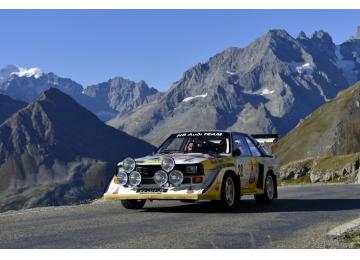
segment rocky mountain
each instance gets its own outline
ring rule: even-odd
[[[0,94],[0,125],[14,113],[27,105],[25,102],[18,100],[16,100],[6,95]]]
[[[128,114],[115,116],[108,124],[158,145],[169,133],[177,131],[201,129],[227,129],[247,132],[252,134],[261,133],[278,133],[283,136],[318,107],[336,96],[339,92],[355,82],[360,78],[359,56],[360,39],[352,39],[338,46],[334,44],[330,35],[324,31],[315,32],[311,37],[307,37],[302,31],[296,39],[283,30],[271,30],[265,35],[257,39],[246,48],[229,48],[211,58],[206,62],[197,65],[186,71],[180,80],[174,83],[169,90],[160,99],[140,107]]]
[[[0,211],[39,206],[75,203],[101,196],[116,168],[116,163],[127,156],[139,156],[147,154],[153,151],[154,147],[144,142],[106,125],[90,112],[78,104],[74,99],[55,88],[48,89],[35,101],[13,115],[0,126]]]
[[[273,151],[280,164],[284,165],[289,162],[312,157],[335,155],[342,155],[360,152],[360,81],[350,88],[343,91],[334,99],[324,104],[316,110],[298,126],[287,135],[279,140],[273,147]]]
[[[14,98],[30,102],[34,101],[38,97],[46,90],[50,88],[57,88],[74,98],[78,102],[89,110],[94,113],[102,120],[108,120],[117,115],[122,115],[131,111],[142,105],[146,104],[162,95],[155,89],[150,87],[143,81],[135,82],[119,77],[114,78],[102,83],[89,86],[85,88],[76,82],[70,79],[60,77],[52,73],[44,73],[38,68],[32,68],[28,69],[13,65],[10,65],[0,70],[0,92],[8,95]]]
[[[122,115],[132,111],[140,106],[148,103],[158,98],[161,94],[155,89],[148,86],[144,81],[134,82],[121,77],[117,77],[99,84],[88,86],[83,92],[84,96],[78,101],[83,105],[96,114],[101,120],[108,120],[117,115]]]
[[[2,70],[3,72],[4,70],[2,84],[0,80],[0,92],[1,92],[14,98],[28,102],[28,103],[33,101],[39,97],[44,91],[50,88],[58,88],[63,92],[68,94],[75,98],[82,95],[83,88],[81,85],[70,79],[62,78],[58,76],[53,73],[44,73],[38,68],[32,68],[28,69],[12,65],[10,65]]]

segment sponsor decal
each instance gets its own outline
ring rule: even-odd
[[[187,194],[191,194],[195,192],[193,190],[191,185],[188,190],[186,192]]]
[[[119,192],[119,187],[115,188],[115,190],[111,193],[114,194],[118,194]]]
[[[169,190],[165,188],[140,188],[135,192],[140,193],[161,193],[166,192]]]
[[[202,136],[200,137],[205,136],[221,136],[224,134],[220,132],[191,132],[189,133],[180,133],[175,136],[178,137],[197,137]]]
[[[250,172],[249,183],[251,184],[255,183],[256,179],[255,175],[258,168],[258,164],[256,160],[254,158],[252,161],[251,159],[250,165],[251,169]]]
[[[253,171],[252,171],[250,175],[249,182],[250,183],[255,183],[255,175]]]
[[[244,173],[243,167],[244,169],[243,164],[238,164],[238,171],[240,176],[243,176],[243,171]]]

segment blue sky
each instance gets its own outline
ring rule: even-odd
[[[341,43],[354,34],[360,22],[360,10],[167,10],[0,10],[0,68],[10,63],[30,67],[38,66],[45,72],[54,72],[60,76],[71,78],[85,86],[105,81],[118,75],[136,81],[143,79],[151,86],[161,90],[167,90],[171,83],[179,79],[185,70],[200,62],[204,62],[213,55],[229,47],[244,47],[256,38],[275,28],[285,29],[295,37],[301,30],[310,35],[316,30],[325,30],[331,34],[335,43]]]

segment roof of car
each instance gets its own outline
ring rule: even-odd
[[[221,130],[194,130],[192,131],[185,131],[173,133],[174,134],[191,133],[208,133],[206,132],[213,133],[233,133],[245,135],[249,135],[248,134],[240,132],[233,131]]]

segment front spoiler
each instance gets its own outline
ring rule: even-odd
[[[104,195],[104,199],[105,201],[114,200],[119,200],[138,199],[159,200],[206,200],[217,199],[215,198],[210,198],[212,197],[208,195],[198,194],[173,194],[153,193],[145,193],[140,194],[106,194]]]

